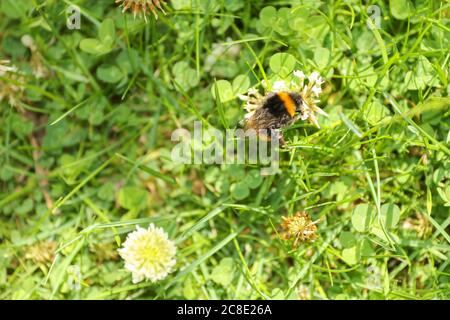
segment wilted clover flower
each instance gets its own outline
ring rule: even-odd
[[[282,227],[284,231],[281,237],[285,240],[294,239],[293,247],[296,247],[299,242],[308,242],[312,241],[318,237],[316,233],[317,229],[316,225],[319,221],[313,222],[310,218],[306,212],[297,212],[294,216],[290,217],[283,217]]]
[[[118,260],[119,256],[114,243],[96,243],[89,246],[89,250],[94,253],[95,253],[95,258],[97,263],[101,264],[106,261],[114,260]]]
[[[318,72],[313,72],[306,78],[305,74],[301,71],[297,70],[293,72],[294,80],[289,82],[281,80],[279,81],[275,81],[270,91],[274,93],[281,92],[292,92],[300,95],[302,99],[301,107],[299,113],[295,115],[295,119],[307,120],[320,128],[316,116],[316,112],[324,116],[329,116],[322,109],[317,106],[319,100],[317,99],[322,92],[322,86],[324,82],[323,78],[321,78]],[[246,102],[244,107],[248,113],[244,116],[247,119],[251,118],[255,111],[257,109],[261,106],[268,95],[261,95],[256,88],[250,88],[246,95],[239,95],[240,99]],[[262,84],[265,90],[268,91],[268,85],[264,80]]]
[[[31,55],[30,59],[29,64],[33,71],[33,75],[37,78],[42,78],[46,77],[50,75],[50,73],[47,69],[44,64],[44,59],[39,51],[37,46],[34,40],[30,35],[27,34],[22,36],[21,40],[22,44],[30,50]]]
[[[147,14],[151,11],[155,17],[155,19],[158,19],[157,10],[161,10],[165,14],[166,14],[161,4],[165,5],[165,1],[161,0],[116,0],[115,3],[120,3],[123,8],[122,13],[130,9],[131,9],[135,18],[137,14],[142,14],[146,22],[147,20]]]
[[[171,271],[176,262],[175,258],[176,250],[174,242],[169,239],[167,233],[161,228],[156,227],[151,223],[147,230],[138,226],[136,231],[129,233],[126,240],[118,251],[120,255],[125,261],[125,268],[132,273],[133,283],[136,283],[146,279],[154,282],[165,278]]]
[[[7,72],[15,72],[18,70],[13,66],[9,66],[10,62],[9,60],[0,60],[0,76],[4,76]]]
[[[309,287],[305,285],[301,284],[297,289],[297,294],[299,299],[302,300],[311,300],[311,293]]]
[[[20,108],[20,101],[22,97],[24,91],[25,83],[25,79],[17,69],[16,67],[11,65],[9,60],[0,60],[0,103],[3,99],[7,100],[10,105],[15,107]]]
[[[37,264],[41,263],[42,264],[46,264],[52,262],[55,256],[56,249],[57,245],[54,241],[43,241],[27,247],[25,254],[25,259],[30,260]]]
[[[430,224],[428,219],[422,214],[418,212],[417,212],[415,216],[415,218],[408,217],[403,223],[403,228],[413,230],[417,233],[420,238],[425,238],[429,236],[432,232],[432,227]]]

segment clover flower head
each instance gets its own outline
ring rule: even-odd
[[[29,63],[30,66],[33,71],[34,76],[37,78],[44,78],[50,75],[50,73],[44,64],[44,59],[39,51],[37,46],[33,38],[30,35],[26,34],[21,37],[22,44],[30,50],[31,55]]]
[[[167,233],[161,228],[156,227],[151,223],[147,230],[138,226],[136,231],[129,233],[126,240],[118,251],[120,255],[125,261],[125,268],[132,273],[133,283],[137,283],[146,279],[155,282],[164,279],[172,270],[176,262],[175,258],[176,248],[174,242],[169,239]]]
[[[27,247],[25,254],[25,259],[30,260],[37,264],[47,264],[52,262],[55,256],[57,245],[54,241],[42,241]]]
[[[294,216],[290,217],[283,217],[282,227],[284,231],[281,237],[285,240],[294,238],[294,242],[293,246],[296,248],[299,242],[308,242],[312,241],[318,237],[316,233],[317,229],[316,225],[319,221],[313,222],[310,218],[306,212],[297,212]]]
[[[309,287],[303,284],[301,284],[297,289],[298,298],[301,300],[310,300],[311,298],[311,293]]]
[[[417,233],[420,238],[424,238],[428,237],[431,233],[432,231],[432,227],[429,222],[422,213],[416,212],[416,213],[415,217],[409,217],[404,221],[402,226],[404,229],[408,229],[413,230]]]
[[[161,0],[116,0],[115,3],[120,3],[123,8],[122,12],[126,12],[129,8],[132,10],[134,17],[141,13],[144,18],[147,22],[147,14],[151,11],[156,19],[158,19],[157,9],[166,14],[162,6],[165,5],[165,1]]]

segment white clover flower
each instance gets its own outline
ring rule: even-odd
[[[137,226],[136,231],[129,233],[126,240],[118,251],[120,255],[125,261],[125,268],[132,273],[133,283],[137,283],[145,279],[147,279],[153,282],[164,279],[171,271],[176,262],[175,258],[176,248],[174,242],[169,239],[167,233],[161,228],[156,227],[151,223],[147,230]]]

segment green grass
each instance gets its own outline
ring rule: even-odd
[[[112,0],[42,1],[0,1],[0,60],[8,59],[21,73],[0,75],[0,95],[15,86],[22,89],[13,93],[16,103],[10,104],[7,95],[0,103],[0,299],[428,299],[450,299],[450,130],[449,66],[450,54],[450,5],[445,1],[368,1],[381,10],[380,29],[368,27],[369,5],[358,1],[296,1],[184,0],[168,1],[167,14],[148,21],[121,13]],[[319,71],[326,81],[319,105],[329,114],[329,119],[319,116],[320,130],[302,120],[283,131],[287,146],[281,151],[280,174],[260,178],[258,165],[184,165],[171,162],[171,133],[178,128],[193,129],[194,121],[223,130],[236,127],[245,114],[238,96],[252,86],[261,89],[261,81],[289,79],[296,68],[305,72]],[[178,246],[176,269],[164,281],[133,284],[116,250],[137,224],[146,228],[151,222],[165,229]],[[290,216],[306,210],[314,221],[319,220],[316,241],[293,247],[292,242],[281,239],[282,216]],[[65,11],[71,3],[81,8],[81,30],[67,29]],[[24,34],[33,38],[34,47],[26,47],[22,41]],[[47,250],[50,258],[38,259]]]

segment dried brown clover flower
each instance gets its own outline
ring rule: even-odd
[[[318,221],[313,222],[310,218],[306,212],[297,212],[294,216],[290,217],[283,217],[283,222],[281,225],[283,229],[282,238],[284,240],[294,239],[293,247],[297,247],[300,242],[310,242],[317,238],[317,234],[316,233],[317,229],[316,224]]]
[[[162,6],[165,5],[165,1],[161,0],[116,0],[115,3],[122,3],[119,5],[123,8],[122,12],[126,12],[130,8],[133,13],[134,17],[141,13],[144,18],[147,22],[147,14],[151,11],[156,19],[158,19],[157,9],[166,14]]]
[[[0,60],[0,102],[5,99],[12,106],[20,109],[20,101],[22,98],[25,87],[25,80],[23,76],[19,73],[16,67],[11,65],[9,60]]]
[[[422,214],[417,212],[414,218],[409,217],[405,220],[403,224],[403,228],[406,229],[413,230],[418,234],[419,238],[427,238],[432,232],[432,227],[430,224],[428,219]]]
[[[25,258],[32,261],[37,264],[46,264],[52,262],[54,258],[57,245],[54,241],[42,241],[28,247],[27,248],[25,254]]]
[[[114,244],[110,243],[97,243],[99,244],[94,244],[90,246],[90,252],[95,253],[96,261],[100,264],[104,263],[106,261],[113,261],[118,260],[119,256],[119,255]]]

